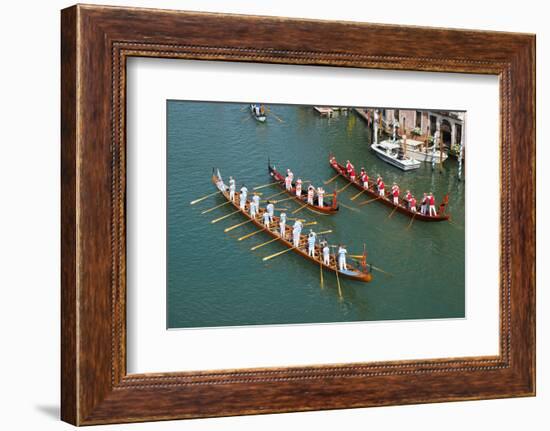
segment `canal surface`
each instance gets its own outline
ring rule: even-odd
[[[405,173],[379,160],[370,150],[370,131],[363,120],[353,112],[323,119],[310,107],[279,105],[270,105],[266,124],[257,123],[249,114],[248,105],[239,104],[168,101],[167,106],[167,176],[167,328],[212,327],[218,326],[447,318],[465,317],[465,239],[464,228],[465,184],[457,180],[458,162],[450,158],[443,165],[443,170],[432,171],[430,163],[423,163],[420,169]],[[236,179],[238,188],[244,183],[250,188],[268,183],[267,162],[269,157],[279,170],[292,169],[296,176],[318,185],[335,175],[328,163],[328,153],[332,151],[339,161],[351,160],[358,169],[364,165],[370,176],[381,174],[387,185],[397,181],[403,191],[408,188],[419,197],[425,192],[434,191],[438,203],[444,194],[450,194],[448,210],[452,215],[452,223],[429,223],[416,221],[408,228],[411,219],[396,212],[389,218],[392,209],[376,202],[360,207],[356,204],[369,198],[362,196],[354,202],[349,199],[358,192],[351,186],[339,195],[339,202],[355,210],[342,207],[336,216],[322,216],[303,210],[298,214],[310,221],[317,220],[316,231],[332,229],[329,239],[332,244],[345,243],[350,254],[361,254],[365,243],[369,262],[393,275],[373,271],[374,279],[371,283],[361,283],[341,278],[343,299],[339,300],[335,274],[324,271],[325,287],[321,290],[319,267],[291,251],[264,263],[261,258],[285,249],[275,242],[252,252],[250,248],[271,238],[262,233],[242,241],[235,239],[254,230],[249,224],[225,234],[223,229],[245,220],[239,213],[213,225],[211,221],[232,211],[228,205],[204,214],[200,212],[224,202],[223,196],[215,196],[191,207],[190,201],[215,191],[211,182],[212,167],[218,167],[225,180],[231,175]],[[339,179],[324,187],[329,194],[335,186],[342,187],[347,183]],[[294,201],[287,201],[276,206],[288,208],[289,212],[299,207]],[[280,191],[276,186],[261,189],[265,197]]]

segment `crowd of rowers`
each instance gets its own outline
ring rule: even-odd
[[[303,189],[303,182],[301,178],[297,178],[297,179],[294,185],[294,176],[293,172],[288,168],[284,181],[285,189],[289,192],[293,193],[300,199],[302,199]],[[325,190],[321,187],[316,188],[310,184],[307,189],[307,203],[311,205],[315,205],[315,201],[317,201],[317,206],[322,207],[324,206],[324,202]]]
[[[401,192],[399,186],[394,182],[390,190],[386,193],[386,186],[382,177],[378,175],[375,183],[371,180],[363,167],[361,167],[358,177],[354,165],[347,159],[345,168],[347,175],[351,181],[361,184],[365,188],[377,192],[379,196],[389,199],[392,198],[394,206],[400,205],[400,196]],[[437,212],[435,204],[435,196],[431,193],[424,193],[420,203],[420,212],[422,215],[437,216]],[[403,199],[403,206],[413,212],[418,212],[418,202],[416,197],[411,194],[410,190],[406,190]],[[334,156],[330,161],[334,166],[338,165]]]
[[[216,185],[222,191],[229,191],[229,199],[236,204],[238,200],[240,210],[250,213],[250,217],[257,221],[261,221],[265,228],[271,232],[278,234],[280,238],[288,241],[292,240],[293,247],[304,250],[307,243],[307,252],[310,257],[321,259],[325,265],[330,266],[330,259],[331,255],[329,243],[323,238],[318,239],[316,233],[310,229],[306,242],[302,241],[303,220],[295,219],[292,226],[287,226],[287,216],[284,211],[280,213],[278,217],[275,217],[275,208],[274,203],[268,200],[264,209],[260,207],[260,196],[257,192],[253,192],[252,197],[249,201],[248,199],[249,190],[244,183],[237,195],[236,191],[236,183],[234,177],[229,177],[229,187],[220,179]],[[343,271],[347,269],[346,258],[347,251],[344,245],[338,245],[337,253],[338,257],[337,261],[339,270]],[[320,256],[316,256],[316,245],[319,246]]]

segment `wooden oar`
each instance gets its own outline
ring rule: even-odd
[[[271,195],[267,197],[263,200],[264,202],[272,198],[283,194],[287,192],[285,189],[284,191],[277,193],[273,195]]]
[[[294,199],[297,197],[295,196],[291,196],[293,197],[284,198],[286,199],[276,200],[272,202],[276,204],[277,204],[281,202],[283,202]]]
[[[232,226],[225,229],[224,228],[224,232],[228,232],[239,227],[244,225],[253,221],[254,220],[248,220],[243,222]]]
[[[215,192],[197,199],[190,202],[191,205],[193,205],[206,199],[219,193],[222,193],[219,190]]]
[[[335,271],[337,282],[337,283],[339,298],[342,299],[342,294],[341,287],[339,279],[339,273],[338,262],[336,258],[336,255],[333,251],[333,257],[335,261]]]
[[[369,264],[370,267],[375,270],[385,274],[391,277],[394,275],[386,271],[371,264]]]
[[[226,215],[216,219],[212,220],[211,223],[213,223],[213,224],[225,219],[235,214],[240,212],[240,210],[236,210],[236,211],[230,213]]]
[[[269,260],[273,258],[281,255],[295,249],[297,247],[292,247],[290,248],[289,248],[277,253],[265,257],[261,260],[265,261]]]
[[[353,201],[356,199],[367,190],[365,189],[364,189],[358,193],[352,197],[349,199]]]
[[[210,212],[216,209],[226,205],[232,203],[231,201],[228,201],[221,204],[206,210],[202,211],[201,214],[205,214]]]
[[[238,238],[238,241],[242,241],[243,240],[251,237],[255,235],[260,232],[264,231],[264,229],[260,229],[258,230],[253,232],[246,235],[242,236]]]
[[[397,204],[388,216],[388,218],[391,218],[397,209],[398,207],[398,206]]]
[[[317,221],[311,221],[313,222],[309,222],[302,225],[305,226],[316,225],[317,223]]]
[[[409,224],[407,227],[407,229],[411,229],[410,228],[412,225],[414,220],[417,213],[415,212],[413,215]]]
[[[339,205],[349,210],[356,212],[361,212],[356,208],[354,208],[344,204],[341,202],[339,202]]]
[[[353,184],[354,183],[350,182],[349,183],[345,185],[345,186],[338,190],[338,193],[340,193],[347,189],[347,188]]]
[[[323,270],[323,261],[322,252],[320,249],[320,261],[319,259],[320,267],[320,286],[322,290],[324,287]]]
[[[279,237],[272,239],[268,241],[252,247],[249,249],[253,251],[258,249],[264,246],[276,241],[280,239]]]
[[[254,187],[253,186],[253,190],[258,190],[267,187],[280,184],[277,182],[270,182],[270,183]]]
[[[342,174],[338,174],[328,180],[324,181],[323,183],[326,185],[332,182]]]
[[[294,214],[300,211],[306,207],[308,206],[308,204],[304,204],[304,205],[293,211],[292,212],[291,214]]]
[[[383,198],[383,196],[378,196],[378,197],[370,199],[359,204],[360,206],[368,204],[379,199]]]
[[[284,121],[271,111],[270,112],[279,122],[284,123]]]

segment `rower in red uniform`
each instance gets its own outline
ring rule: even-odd
[[[407,189],[404,199],[407,203],[410,210],[411,207],[410,204],[411,198],[412,200],[412,195],[410,191],[408,190]]]
[[[359,178],[363,187],[367,189],[368,189],[369,185],[368,184],[369,178],[364,168],[361,168],[361,170]]]
[[[417,212],[417,202],[415,197],[413,196],[411,196],[411,198],[409,202],[410,208],[411,211],[415,213]]]
[[[315,187],[314,186],[310,184],[308,187],[307,194],[307,200],[308,204],[313,205],[315,205],[314,204]]]
[[[289,174],[285,178],[285,187],[287,191],[290,191],[292,188],[292,180]]]
[[[426,215],[428,207],[429,200],[426,192],[425,194],[424,192],[423,197],[421,203],[421,213],[422,215]]]
[[[346,165],[346,170],[349,177],[352,178],[352,174],[353,176],[352,182],[353,181],[355,180],[355,169],[353,165],[349,160],[347,160]]]
[[[381,176],[380,178],[379,176],[380,180],[378,184],[378,191],[380,196],[383,197],[385,196],[385,185]]]
[[[351,165],[351,169],[349,173],[350,178],[352,182],[355,182],[356,178],[356,172],[353,165]]]
[[[437,212],[435,206],[435,197],[434,197],[432,192],[431,191],[428,197],[429,207],[429,215],[432,216],[437,216]]]
[[[398,205],[399,203],[399,197],[400,191],[399,186],[395,183],[393,183],[392,189],[393,201],[394,205]]]
[[[382,179],[380,175],[380,174],[377,175],[377,179],[376,181],[377,187],[379,186],[380,182]]]

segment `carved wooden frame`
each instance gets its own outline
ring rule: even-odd
[[[281,412],[525,396],[535,395],[535,35],[337,22],[78,5],[62,11],[62,95],[62,183],[62,376],[61,419],[76,425]],[[125,140],[126,59],[132,56],[311,65],[325,65],[364,68],[492,74],[500,76],[501,164],[500,354],[493,357],[470,357],[277,368],[128,375],[126,371],[125,266]],[[339,35],[322,39],[321,34]]]

